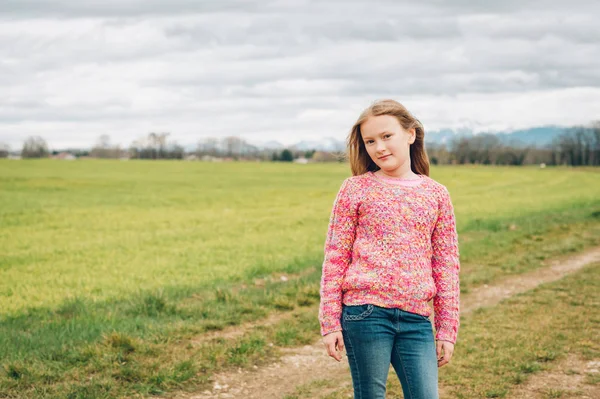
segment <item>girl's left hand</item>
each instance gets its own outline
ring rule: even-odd
[[[436,342],[436,348],[438,363],[438,368],[448,364],[452,356],[454,349],[454,344],[447,341],[442,341],[440,340]],[[442,355],[442,350],[443,352],[443,358]]]

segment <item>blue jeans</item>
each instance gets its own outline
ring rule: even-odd
[[[438,371],[436,350],[431,321],[424,316],[394,308],[385,308],[370,304],[364,305],[350,306],[342,305],[342,332],[351,372],[355,399],[378,399],[385,398],[387,377],[391,363],[401,383],[405,399],[438,399]]]

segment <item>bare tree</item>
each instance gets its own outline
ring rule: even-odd
[[[224,142],[227,156],[231,157],[235,155],[238,156],[241,154],[242,143],[242,139],[239,138],[234,136],[229,136],[224,139]]]
[[[459,137],[461,138],[456,138],[451,141],[450,146],[453,160],[460,164],[472,163],[471,152],[472,154],[471,144],[470,140],[465,137]]]
[[[180,145],[175,142],[172,142],[166,147],[165,152],[165,157],[168,159],[183,159],[185,155],[185,151],[183,146]]]
[[[90,152],[90,156],[98,158],[117,158],[121,157],[121,150],[119,146],[111,146],[111,140],[109,135],[104,134],[99,137],[95,145]]]
[[[167,158],[166,152],[167,142],[167,137],[171,134],[166,132],[160,133],[151,132],[148,136],[147,141],[147,151],[150,155],[149,158],[154,159],[162,159]]]
[[[524,165],[531,147],[523,147],[514,143],[511,145],[503,145],[500,140],[495,134],[483,133],[472,137],[459,137],[452,140],[450,144],[450,160],[460,164],[491,164],[514,165]]]
[[[445,144],[429,142],[426,145],[426,151],[429,157],[431,163],[435,165],[440,164],[447,164],[451,163],[451,153],[447,149]]]
[[[198,142],[196,153],[197,156],[200,157],[207,155],[212,156],[217,156],[219,153],[219,142],[217,138],[212,137],[208,137]]]
[[[147,137],[136,140],[131,144],[129,151],[132,158],[151,159],[182,159],[184,155],[184,148],[176,143],[168,143],[167,138],[171,133],[160,133],[150,132]]]
[[[551,154],[552,164],[565,164],[575,166],[600,166],[600,121],[594,121],[588,126],[577,126],[567,130],[561,135],[554,140],[551,146]]]
[[[46,158],[49,154],[48,145],[44,139],[38,136],[32,136],[27,138],[23,146],[21,154],[22,158]]]
[[[7,158],[10,152],[10,148],[8,144],[2,143],[0,143],[0,158]]]
[[[591,145],[591,155],[590,164],[596,166],[600,166],[600,121],[594,121],[591,125],[590,137]]]

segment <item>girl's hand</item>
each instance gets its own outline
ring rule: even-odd
[[[326,348],[328,355],[340,362],[342,357],[341,353],[338,353],[338,351],[341,352],[344,350],[343,336],[341,331],[336,331],[323,336],[323,342]]]
[[[454,349],[454,344],[447,341],[442,341],[440,340],[436,342],[436,348],[438,363],[438,368],[448,364],[452,356]],[[443,358],[442,355],[442,350],[443,352]]]

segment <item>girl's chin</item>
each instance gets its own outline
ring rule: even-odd
[[[379,168],[386,171],[390,170],[394,170],[398,167],[397,166],[395,163],[388,162],[378,163]]]

